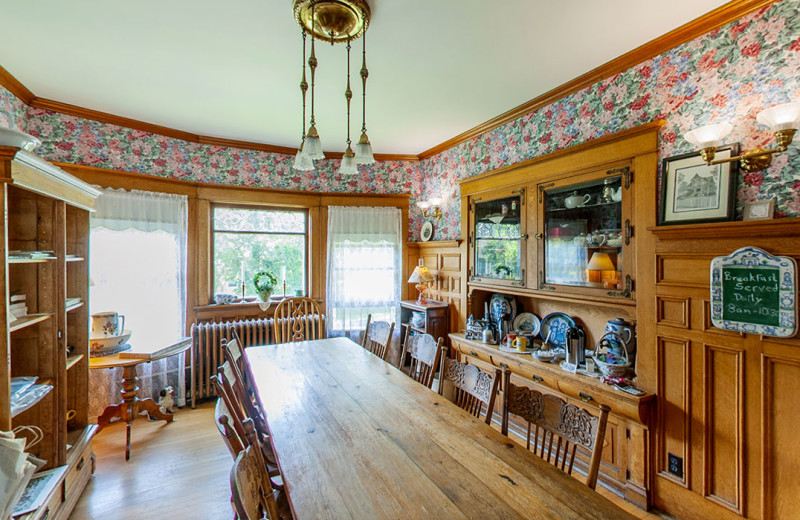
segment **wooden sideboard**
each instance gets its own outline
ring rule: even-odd
[[[646,508],[650,498],[650,486],[648,481],[650,421],[655,395],[649,394],[638,397],[625,393],[592,377],[563,371],[557,364],[539,362],[528,355],[503,352],[496,346],[465,338],[463,333],[450,333],[452,348],[460,359],[483,368],[506,368],[512,372],[512,379],[515,384],[523,384],[543,392],[556,395],[597,415],[600,403],[611,406],[599,478],[599,482],[638,506]],[[576,471],[585,472],[588,465],[588,458],[584,452],[576,456]]]

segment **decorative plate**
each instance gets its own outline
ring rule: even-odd
[[[547,315],[541,322],[540,335],[546,343],[555,348],[566,348],[566,333],[568,329],[576,325],[572,317],[562,312],[554,312]]]
[[[433,223],[429,221],[424,223],[421,229],[421,241],[426,242],[432,238],[434,229],[433,228]]]
[[[535,336],[540,333],[541,321],[535,314],[524,312],[518,315],[514,320],[513,327],[516,330],[529,333]]]
[[[499,323],[502,313],[510,313],[512,321],[516,313],[516,300],[513,296],[509,296],[501,294],[493,294],[490,300],[490,314],[495,323]]]

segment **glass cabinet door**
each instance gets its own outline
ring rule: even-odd
[[[541,198],[539,234],[539,288],[569,292],[584,292],[588,289],[599,289],[611,296],[630,296],[626,262],[626,240],[630,245],[630,218],[627,214],[627,202],[623,202],[623,194],[629,185],[628,168],[598,172],[574,178],[570,184],[563,182],[540,187]]]
[[[472,216],[472,236],[473,264],[472,281],[503,285],[523,285],[524,275],[525,222],[523,215],[524,190],[520,190],[507,196],[490,200],[473,199]]]

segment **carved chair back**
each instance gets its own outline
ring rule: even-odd
[[[252,420],[248,419],[243,423],[249,444],[236,458],[230,474],[230,482],[233,502],[236,513],[241,520],[260,520],[264,518],[275,520],[286,518],[286,508],[281,512],[278,502],[277,492],[273,487],[266,469],[266,464],[263,458],[259,439]]]
[[[405,367],[407,355],[410,359],[409,377],[431,389],[437,371],[439,366],[440,358],[439,352],[444,339],[440,337],[437,342],[430,334],[422,334],[412,335],[407,331],[400,363],[400,368]]]
[[[281,343],[320,339],[324,338],[325,332],[324,317],[317,302],[310,298],[302,297],[284,298],[276,308],[274,316],[275,324],[274,329],[275,343]]]
[[[439,394],[446,397],[460,407],[476,417],[480,417],[485,404],[485,420],[487,424],[491,424],[493,409],[501,374],[498,368],[493,376],[483,372],[474,365],[465,364],[457,360],[447,357],[447,347],[442,347],[440,364],[442,368],[439,385]]]
[[[392,339],[392,335],[394,328],[394,323],[390,324],[384,321],[372,321],[372,315],[369,313],[366,328],[362,342],[362,347],[374,354],[383,360],[385,360]]]
[[[597,418],[585,410],[568,403],[559,397],[542,393],[527,387],[517,386],[510,382],[511,371],[505,369],[503,373],[503,406],[501,432],[508,436],[509,414],[521,417],[527,424],[527,432],[526,447],[550,463],[571,475],[577,445],[590,452],[590,461],[586,485],[595,490],[602,453],[605,431],[610,408],[606,405],[600,405],[600,414]]]
[[[243,448],[242,443],[232,424],[231,415],[222,397],[217,400],[214,414],[216,426],[223,438],[225,444],[234,459]]]

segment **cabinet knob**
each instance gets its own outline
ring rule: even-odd
[[[543,382],[543,378],[540,376],[536,375],[532,375],[531,378],[533,380],[539,383],[541,383]]]
[[[588,402],[593,400],[593,397],[590,395],[583,392],[580,392],[578,395],[583,401]]]
[[[537,240],[539,240],[543,239],[543,233],[539,232],[538,232],[534,235]]]

